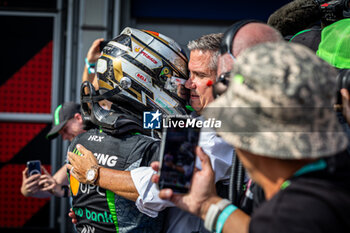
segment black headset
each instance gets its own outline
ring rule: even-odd
[[[241,20],[235,23],[228,28],[225,32],[221,41],[220,47],[220,51],[221,55],[222,55],[228,52],[234,57],[233,45],[233,41],[236,35],[241,28],[246,25],[250,23],[262,23],[264,22],[252,19],[249,19],[245,20]],[[229,77],[230,72],[227,72],[219,75],[217,82],[213,85],[213,92],[214,98],[218,97],[226,91],[229,84]]]

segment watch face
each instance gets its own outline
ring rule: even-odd
[[[87,175],[87,179],[88,181],[92,181],[94,179],[95,175],[95,170],[91,169],[89,171],[88,169]]]

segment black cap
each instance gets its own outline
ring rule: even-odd
[[[51,140],[58,136],[58,132],[64,127],[68,120],[72,119],[76,113],[80,113],[80,104],[79,104],[72,102],[65,102],[57,107],[54,113],[52,124],[53,126],[49,132],[46,137]]]
[[[290,40],[290,42],[292,42],[302,44],[307,47],[311,49],[315,52],[317,51],[321,40],[321,32],[323,30],[319,27],[312,27],[314,28],[304,30],[294,35]]]

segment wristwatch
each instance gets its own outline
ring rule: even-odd
[[[89,170],[87,170],[86,174],[86,178],[87,184],[95,184],[96,181],[98,177],[98,172],[100,167],[97,165],[92,166]]]

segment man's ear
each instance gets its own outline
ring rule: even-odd
[[[82,120],[83,122],[82,117],[80,113],[75,113],[74,118],[75,119],[82,122]]]

